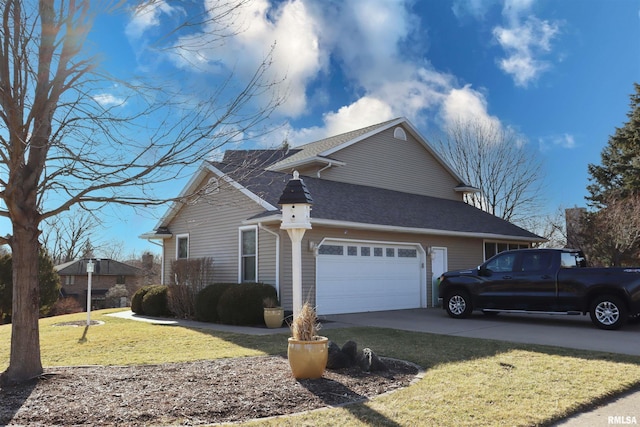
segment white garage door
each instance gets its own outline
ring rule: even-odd
[[[316,295],[317,313],[322,314],[335,314],[415,308],[421,307],[422,295],[421,277],[422,253],[416,245],[387,244],[352,241],[337,241],[325,240],[318,249],[316,280]]]

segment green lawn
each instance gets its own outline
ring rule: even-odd
[[[392,426],[422,424],[444,426],[544,425],[563,418],[627,390],[640,387],[640,357],[629,356],[418,333],[376,328],[324,329],[324,334],[339,344],[351,339],[381,355],[412,361],[425,368],[424,377],[412,386],[365,403],[330,409],[270,420],[256,421],[249,425],[334,426],[339,419],[341,425],[383,425]],[[90,327],[86,334],[83,327],[53,327],[54,323],[86,319],[85,313],[41,320],[41,340],[42,358],[44,367],[97,364],[145,364],[286,353],[286,335],[253,336],[171,326],[162,326],[105,316],[114,309],[93,312],[92,319],[104,321],[104,325]],[[0,371],[8,365],[10,325],[2,325],[0,329]]]

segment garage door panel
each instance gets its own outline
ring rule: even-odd
[[[346,246],[358,245],[357,241],[346,243],[343,255],[333,255],[319,254],[317,260],[317,280],[316,299],[318,314],[331,314],[413,308],[421,307],[421,270],[419,257],[409,257],[387,256],[387,249],[394,249],[388,253],[395,255],[399,253],[397,249],[407,249],[407,246],[385,247],[383,251],[376,251],[384,256],[373,256],[373,251],[366,251],[371,256],[361,256],[361,251],[357,252],[358,256],[349,255]],[[349,253],[356,253],[353,249]],[[363,243],[364,246],[373,246]]]

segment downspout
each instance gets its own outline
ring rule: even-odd
[[[275,282],[275,286],[277,293],[279,300],[280,298],[280,285],[279,287],[280,279],[280,237],[279,233],[273,231],[265,227],[264,227],[262,223],[258,223],[258,228],[271,234],[276,237],[276,265],[275,276],[276,274]]]
[[[164,241],[163,239],[163,243],[159,243],[151,240],[152,239],[146,239],[148,242],[157,246],[161,247],[161,280],[160,284],[164,285]]]
[[[317,177],[320,178],[321,176],[321,172],[330,168],[333,166],[332,162],[329,162],[326,166],[317,171]]]

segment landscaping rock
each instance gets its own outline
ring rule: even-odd
[[[350,340],[345,343],[341,349],[336,343],[330,341],[328,345],[328,356],[327,369],[339,369],[357,366],[364,372],[386,371],[388,368],[385,364],[370,348],[366,348],[359,352],[357,348],[357,343]]]
[[[382,361],[370,348],[365,348],[358,355],[358,365],[363,371],[367,372],[384,371],[388,370],[387,366]]]
[[[335,342],[329,340],[328,348],[328,352],[327,369],[338,369],[347,368],[354,365],[347,354],[345,354]]]
[[[355,365],[357,362],[358,353],[357,352],[357,343],[353,341],[349,340],[344,344],[342,348],[342,352],[347,355],[352,365]]]

